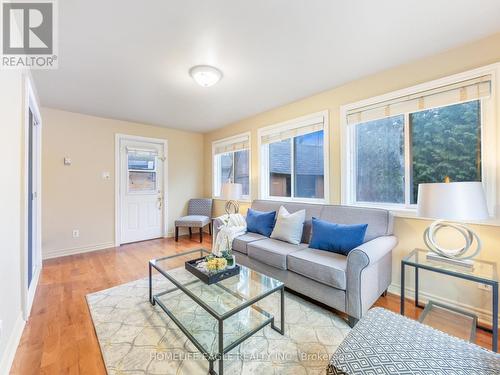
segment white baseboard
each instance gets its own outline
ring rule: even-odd
[[[0,375],[8,375],[10,371],[23,331],[25,324],[25,322],[22,316],[22,313],[20,312],[14,326],[14,328],[9,338],[8,338],[6,347],[2,357],[0,359]]]
[[[27,321],[31,313],[31,311],[35,295],[38,285],[41,273],[42,267],[43,267],[42,262],[40,262],[37,267],[33,276],[30,287],[28,290],[25,310],[23,312],[23,316],[26,321]]]
[[[491,326],[492,320],[492,314],[491,309],[485,309],[474,306],[439,296],[419,290],[419,302],[426,303],[430,300],[441,303],[447,305],[454,306],[464,310],[470,311],[478,316],[478,321],[483,325]],[[391,293],[400,296],[401,286],[397,284],[393,283],[389,286],[388,291]],[[405,288],[405,299],[414,300],[415,292],[415,288]]]
[[[70,248],[55,250],[48,251],[43,254],[42,257],[44,260],[49,259],[65,256],[78,254],[101,250],[115,247],[114,242],[108,242],[104,243],[87,246],[81,247]]]

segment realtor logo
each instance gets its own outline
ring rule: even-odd
[[[55,26],[56,19],[55,8],[55,4],[53,0],[38,0],[27,2],[2,0],[2,49],[1,64],[2,68],[57,69],[57,62]]]

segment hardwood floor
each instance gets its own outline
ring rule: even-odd
[[[161,239],[126,245],[116,248],[44,261],[43,268],[33,307],[31,317],[24,330],[11,371],[11,375],[50,374],[89,374],[93,375],[106,374],[99,347],[85,299],[87,294],[108,288],[147,276],[148,272],[147,263],[150,259],[179,252],[189,248],[193,249],[201,247],[197,237],[193,236],[192,241],[187,237],[180,237],[177,243],[172,239]],[[399,312],[399,297],[394,295],[379,298],[377,305]],[[491,334],[478,329],[477,344],[491,349]],[[407,316],[416,319],[422,310],[415,307],[410,301],[406,301]],[[206,235],[202,246],[209,248],[211,244],[211,237]]]

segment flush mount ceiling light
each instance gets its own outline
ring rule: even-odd
[[[222,72],[216,68],[212,66],[206,65],[199,65],[192,67],[189,71],[189,73],[196,83],[203,87],[209,87],[215,85],[222,77]]]

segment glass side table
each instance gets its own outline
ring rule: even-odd
[[[479,260],[475,260],[473,269],[462,268],[458,266],[437,261],[429,260],[425,257],[429,251],[421,249],[414,249],[409,255],[402,259],[401,264],[401,296],[400,309],[401,315],[404,315],[405,307],[404,308],[405,290],[405,271],[408,266],[415,268],[415,306],[419,306],[419,268],[429,271],[492,286],[492,348],[494,352],[498,352],[498,287],[499,281],[496,263]]]

